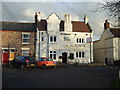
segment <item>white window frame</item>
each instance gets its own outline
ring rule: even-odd
[[[44,38],[45,37],[41,36],[41,42],[44,42]]]
[[[56,51],[52,51],[52,49],[49,53],[49,56],[54,60],[56,60],[56,55],[57,57]],[[52,54],[52,58],[51,56]]]
[[[30,44],[30,33],[26,33],[22,32],[22,44]],[[28,42],[24,42],[24,39],[28,39],[26,40],[28,40]],[[24,35],[28,35],[28,37],[26,38],[24,36]]]
[[[49,36],[49,42],[52,43],[56,43],[57,41],[57,36]],[[52,38],[52,42],[51,40]],[[56,39],[55,40],[55,38],[56,38]]]
[[[76,52],[76,58],[85,58],[85,52]]]
[[[30,48],[21,48],[22,50],[22,56],[29,56],[30,50]],[[24,55],[23,51],[28,51],[28,54],[26,55]]]
[[[76,43],[79,44],[77,43],[84,44],[85,43],[85,39],[83,38],[76,38]]]

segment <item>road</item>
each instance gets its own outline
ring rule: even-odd
[[[78,67],[67,65],[69,66],[63,67],[58,67],[51,69],[50,68],[46,69],[42,69],[38,68],[34,69],[29,69],[23,70],[15,69],[3,68],[2,71],[2,88],[111,88],[111,84],[114,79],[118,77],[118,72],[120,69],[120,68],[116,67]]]

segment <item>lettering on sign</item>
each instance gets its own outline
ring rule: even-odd
[[[72,34],[65,33],[61,33],[61,35],[70,35]]]
[[[66,48],[70,48],[79,49],[77,48],[82,49],[86,46],[84,45],[80,45],[74,44],[76,45],[66,45]]]

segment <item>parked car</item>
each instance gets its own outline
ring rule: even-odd
[[[114,61],[113,65],[116,66],[120,66],[120,60],[116,60],[118,61]]]
[[[10,68],[19,68],[23,69],[29,67],[36,67],[37,63],[36,59],[34,57],[24,56],[17,56],[19,57],[15,57],[10,63]]]
[[[49,67],[55,67],[56,65],[54,61],[52,59],[48,57],[41,57],[37,59],[37,67],[44,67],[42,68]]]

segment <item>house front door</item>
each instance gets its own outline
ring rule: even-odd
[[[63,53],[62,54],[62,63],[67,63],[67,53],[65,52]]]
[[[5,64],[6,64],[9,59],[9,54],[8,49],[4,49],[2,55],[2,63]]]

